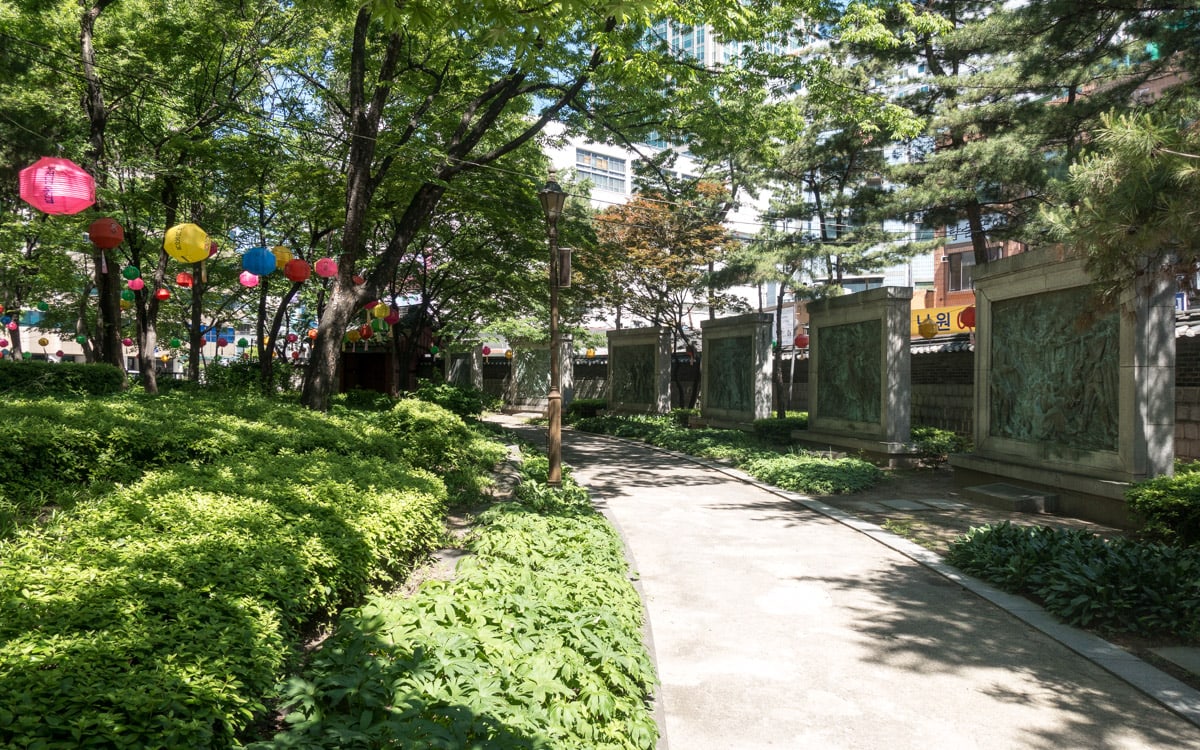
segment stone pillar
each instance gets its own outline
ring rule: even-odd
[[[472,345],[469,349],[456,351],[452,349],[447,355],[445,382],[455,385],[483,390],[483,356],[479,345]]]
[[[613,330],[607,332],[608,349],[607,410],[615,414],[664,414],[670,411],[670,388],[671,366],[670,329],[659,327]]]

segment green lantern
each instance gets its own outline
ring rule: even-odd
[[[129,302],[134,301],[136,295],[134,291],[128,289],[124,289],[120,295],[122,300]]]
[[[237,340],[237,346],[241,348],[245,348],[249,346],[249,341],[245,338],[241,338]]]
[[[373,330],[377,332],[381,332],[386,331],[387,327],[386,323],[381,319],[376,318],[371,321],[371,326]]]
[[[85,334],[80,334],[75,337],[75,339],[78,344],[83,345],[87,342],[87,338]]]
[[[173,348],[179,348],[181,345],[181,341],[178,337],[174,337],[170,339],[170,346]]]
[[[49,306],[47,302],[43,301],[39,301],[36,305],[37,309],[42,312],[45,312],[49,310]]]
[[[140,270],[137,266],[129,265],[122,270],[122,275],[125,279],[130,280],[140,277]]]
[[[26,360],[28,360],[32,358],[32,353],[27,351],[26,351],[22,353],[22,358]]]

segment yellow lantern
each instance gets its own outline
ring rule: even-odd
[[[276,259],[276,268],[283,269],[289,261],[291,261],[294,257],[293,253],[285,246],[275,246],[270,249]]]
[[[129,310],[133,304],[130,301],[123,299],[119,300],[120,310]]]
[[[170,358],[169,354],[164,353],[160,355],[159,359],[164,363],[168,362]]]
[[[348,332],[347,337],[351,343],[356,343],[362,338],[360,333],[357,329]]]
[[[183,223],[175,226],[167,230],[164,240],[164,250],[172,257],[186,263],[196,263],[209,258],[210,241],[206,232],[197,225],[189,223]]]
[[[591,359],[595,357],[595,348],[588,348],[586,351],[586,358]]]
[[[938,325],[933,321],[931,316],[927,315],[926,319],[918,323],[918,333],[924,338],[929,339],[935,337],[938,331]]]
[[[505,351],[505,358],[510,360],[514,357],[513,352],[510,348]]]
[[[44,337],[40,337],[37,342],[41,347],[45,347],[49,344],[49,340]]]
[[[387,317],[389,313],[389,308],[382,304],[377,304],[372,309],[371,314],[377,319],[382,319]]]

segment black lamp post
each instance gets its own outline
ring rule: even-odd
[[[559,313],[558,302],[560,281],[557,224],[565,203],[566,194],[555,180],[553,170],[547,182],[538,195],[546,216],[550,254],[549,278],[550,282],[550,381],[548,399],[548,458],[549,464],[547,484],[553,487],[561,487],[561,412],[560,373],[559,332],[558,325]]]

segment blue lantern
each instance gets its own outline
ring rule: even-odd
[[[246,251],[242,257],[243,268],[250,273],[261,277],[272,273],[276,267],[276,257],[267,247],[253,247]]]

